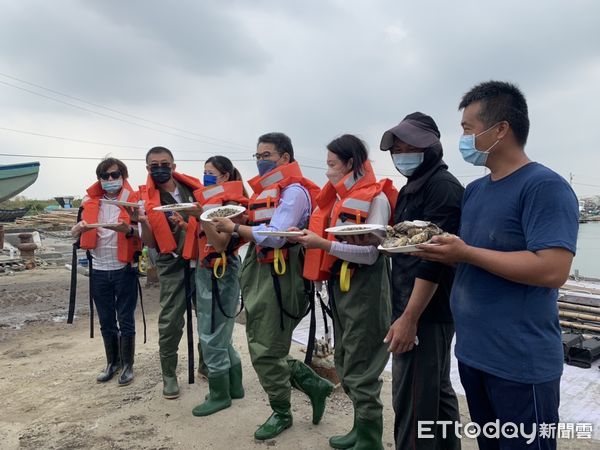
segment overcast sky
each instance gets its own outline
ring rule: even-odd
[[[103,0],[0,0],[0,153],[27,156],[0,156],[0,164],[40,160],[39,180],[22,194],[30,198],[47,198],[57,195],[81,195],[94,180],[96,163],[108,155],[126,160],[133,185],[145,183],[146,173],[142,159],[149,148],[160,144],[173,150],[180,171],[201,177],[204,159],[217,153],[231,157],[246,179],[256,175],[255,163],[250,161],[259,134],[280,130],[290,136],[305,174],[319,184],[324,183],[325,144],[343,133],[354,133],[366,141],[379,176],[392,176],[399,188],[406,180],[396,172],[387,153],[378,151],[381,134],[411,112],[421,111],[434,117],[442,133],[445,159],[452,172],[465,184],[484,173],[462,161],[458,148],[461,113],[456,109],[462,95],[476,83],[494,78],[514,82],[522,88],[529,103],[531,130],[527,150],[529,156],[567,177],[573,173],[573,187],[580,196],[600,194],[598,123],[600,119],[600,2],[592,0],[499,1],[495,2],[458,0],[409,2],[398,0],[209,1]],[[47,159],[42,156],[82,157],[92,159]]]

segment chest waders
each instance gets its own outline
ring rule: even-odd
[[[352,263],[345,265],[351,273],[349,290],[345,291],[346,286],[341,286],[343,278],[339,276],[345,261],[337,260],[332,269],[332,276],[328,283],[328,291],[333,317],[335,340],[335,366],[343,388],[352,401],[354,408],[354,426],[348,434],[330,438],[330,445],[335,448],[382,449],[382,404],[380,399],[381,383],[379,378],[389,358],[386,345],[383,340],[389,329],[391,314],[389,271],[387,257],[380,255],[373,265],[356,264]]]

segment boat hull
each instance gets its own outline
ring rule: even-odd
[[[39,162],[33,162],[27,163],[5,165],[0,165],[0,202],[7,200],[23,191],[37,180],[40,164]]]

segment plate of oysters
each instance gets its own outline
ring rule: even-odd
[[[435,224],[425,221],[416,220],[414,221],[407,221],[401,222],[392,226],[386,226],[386,232],[387,236],[378,247],[379,250],[389,253],[405,253],[422,251],[415,245],[428,243],[434,236],[447,234]]]
[[[203,212],[200,217],[201,221],[209,222],[213,219],[218,218],[232,218],[244,212],[246,209],[245,207],[238,205],[227,205],[209,209]]]
[[[354,235],[367,234],[378,230],[383,231],[385,230],[385,226],[376,224],[358,224],[354,225],[345,225],[327,228],[324,232],[330,233],[341,236],[346,235]]]

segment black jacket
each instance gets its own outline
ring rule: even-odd
[[[458,234],[460,219],[461,203],[464,189],[458,180],[449,172],[444,164],[440,164],[437,169],[428,177],[416,191],[400,193],[394,212],[394,224],[407,220],[423,220],[433,222],[445,231],[454,234]],[[438,283],[438,287],[433,297],[423,313],[420,320],[432,322],[452,322],[452,316],[450,311],[449,302],[450,293],[454,276],[454,270],[448,266],[423,260],[417,257],[403,254],[397,254],[392,257],[392,292],[393,320],[397,319],[403,312],[409,300],[416,278]]]

